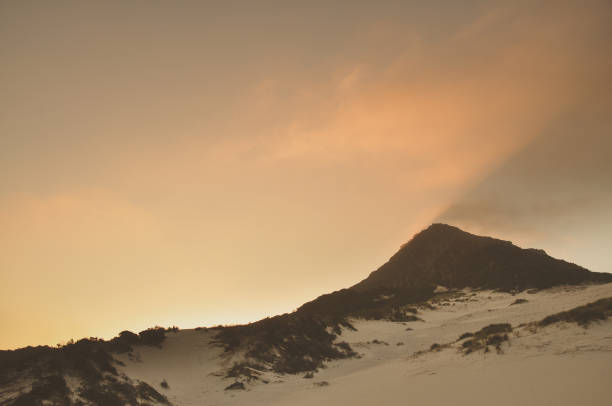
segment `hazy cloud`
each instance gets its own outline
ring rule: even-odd
[[[579,224],[588,224],[580,235],[605,236],[610,230],[604,210],[609,188],[610,70],[611,7],[608,2],[498,2],[482,1],[290,3],[284,2],[106,2],[98,3],[66,2],[3,2],[0,6],[0,86],[0,220],[3,226],[1,307],[16,309],[5,325],[15,333],[0,343],[1,347],[56,341],[87,334],[111,335],[122,329],[160,324],[197,325],[249,320],[289,310],[316,295],[354,283],[388,258],[401,243],[434,219],[441,218],[549,249],[544,242],[567,238],[561,223],[573,219],[574,238]],[[554,244],[554,254],[582,262],[578,245]],[[20,320],[62,319],[64,324],[36,330],[24,327]],[[599,249],[597,264],[610,264]],[[70,295],[58,294],[69,285]],[[579,238],[592,246],[593,238]]]

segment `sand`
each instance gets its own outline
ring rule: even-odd
[[[466,292],[462,297],[441,299],[434,309],[420,309],[418,316],[424,320],[406,323],[357,320],[352,321],[357,331],[344,330],[339,340],[348,342],[362,357],[330,362],[310,379],[304,379],[302,375],[283,375],[267,372],[260,376],[270,382],[253,381],[246,384],[246,390],[228,391],[223,390],[235,380],[223,377],[226,369],[241,358],[240,354],[230,356],[211,343],[214,333],[208,330],[184,330],[168,334],[162,348],[137,347],[132,358],[125,355],[118,357],[126,364],[120,370],[132,378],[148,382],[167,396],[176,405],[401,405],[411,404],[428,405],[450,404],[455,405],[578,405],[612,405],[612,320],[596,324],[587,329],[573,324],[561,324],[535,329],[520,325],[612,295],[612,284],[586,287],[561,287],[530,294],[525,292],[515,295],[488,291]],[[494,351],[462,355],[456,343],[440,351],[428,351],[433,343],[453,343],[463,332],[474,331],[493,323],[511,323],[515,328],[508,343],[502,344],[502,354]],[[511,305],[519,297],[529,301],[523,304]],[[165,379],[171,387],[163,390],[159,384]]]

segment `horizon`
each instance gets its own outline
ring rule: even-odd
[[[354,285],[384,263],[409,238],[433,223],[447,223],[473,234],[508,240],[520,247],[543,249],[550,255],[597,272],[612,272],[612,260],[605,244],[612,232],[612,136],[612,54],[608,51],[612,30],[612,2],[601,0],[585,5],[570,1],[517,2],[441,1],[413,5],[398,1],[289,4],[282,2],[106,2],[96,4],[64,0],[52,3],[7,1],[0,4],[0,57],[5,63],[0,78],[0,147],[0,320],[4,327],[0,349],[66,342],[77,337],[113,337],[122,330],[140,331],[156,325],[186,328],[248,322],[291,311],[321,294]]]
[[[185,327],[178,326],[174,324],[164,326],[158,325],[150,326],[139,331],[156,328],[161,328],[168,329],[177,327],[181,330],[204,328],[214,328],[223,327],[244,325],[256,322],[268,317],[272,317],[295,312],[301,305],[319,297],[334,292],[321,292],[314,297],[308,299],[299,306],[289,311],[281,313],[267,315],[257,319],[234,322],[231,321],[224,323],[212,325],[201,325]],[[73,343],[82,339],[90,339],[95,338],[105,340],[109,340],[118,336],[120,332],[127,331],[134,332],[133,329],[123,328],[115,333],[105,336],[94,336],[72,337],[64,341],[53,344],[45,343],[30,344],[18,347],[10,348],[0,348],[0,351],[5,350],[13,350],[33,346],[43,346],[58,347]],[[439,225],[446,226],[457,229],[462,232],[475,236],[492,238],[501,241],[508,241],[494,236],[486,235],[478,235],[462,229],[451,224],[443,223],[431,223],[431,224],[413,235],[410,239],[400,245],[394,253],[388,257],[391,258],[418,235],[428,230],[433,226]],[[518,247],[522,249],[539,249],[535,247]],[[387,261],[383,262],[376,269],[387,263]],[[364,278],[359,280],[358,283],[366,279],[368,274]],[[340,289],[349,288],[351,285]],[[555,258],[565,261],[563,258]],[[512,245],[518,246],[511,241]],[[544,251],[547,256],[549,254]],[[581,264],[573,264],[579,266]]]

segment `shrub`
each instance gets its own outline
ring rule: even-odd
[[[252,379],[258,379],[260,373],[256,371],[266,370],[264,366],[256,363],[250,362],[239,362],[241,363],[236,363],[230,368],[226,374],[226,377],[232,377],[236,378],[242,376],[246,377],[249,381]]]
[[[169,405],[170,403],[167,398],[152,387],[148,384],[144,382],[139,382],[136,388],[137,396],[142,399],[151,401],[152,400],[160,403]]]
[[[386,318],[390,321],[399,322],[408,322],[419,321],[423,319],[421,319],[413,314],[407,314],[406,311],[403,311],[399,309],[392,309],[390,313]]]
[[[305,304],[292,313],[264,319],[247,325],[219,327],[213,342],[222,346],[228,352],[244,349],[248,358],[256,362],[263,363],[276,372],[285,373],[295,373],[311,371],[321,367],[325,361],[357,356],[348,343],[335,343],[336,337],[342,333],[341,327],[356,330],[348,321],[349,317],[372,319],[392,319],[396,321],[410,321],[419,320],[413,314],[416,310],[407,306],[420,303],[432,297],[433,287],[427,286],[408,288],[377,288],[364,291],[353,289],[345,289],[321,296],[314,300]],[[379,299],[385,297],[384,302]]]
[[[138,335],[128,331],[123,331],[114,339],[107,341],[93,337],[81,339],[77,341],[71,340],[65,345],[52,348],[47,346],[31,347],[10,351],[0,351],[0,382],[8,384],[20,376],[21,372],[31,368],[34,379],[31,390],[15,399],[14,403],[24,405],[39,405],[45,403],[56,405],[72,405],[69,398],[71,393],[64,380],[63,376],[69,375],[80,379],[82,383],[79,393],[83,398],[96,405],[143,404],[140,400],[149,401],[154,400],[158,402],[169,404],[166,398],[144,382],[135,386],[128,380],[118,380],[118,372],[114,365],[119,362],[113,358],[113,353],[132,351],[132,345],[138,344],[159,345],[164,338],[164,328],[148,329]]]
[[[57,353],[58,349],[45,346],[30,347],[20,348],[22,349],[0,351],[0,377],[4,377],[13,371],[18,372],[27,368],[42,359],[45,359]]]
[[[119,335],[111,340],[110,343],[112,350],[119,353],[128,352],[132,351],[132,346],[140,343],[140,337],[136,334],[130,331],[125,330],[119,333]]]
[[[508,340],[508,335],[506,334],[503,335],[499,334],[495,334],[488,337],[487,337],[486,341],[486,345],[492,345],[497,347],[503,342]]]
[[[170,403],[166,397],[144,382],[140,382],[135,386],[126,381],[121,381],[113,378],[106,381],[102,381],[91,385],[87,385],[79,390],[79,396],[90,401],[96,405],[101,405],[148,404],[148,401],[153,401],[170,406]]]
[[[475,336],[482,338],[492,334],[512,332],[512,326],[507,323],[501,323],[497,324],[492,324],[484,327],[475,334]]]
[[[336,335],[328,331],[329,322],[317,317],[304,317],[294,313],[264,319],[248,325],[221,328],[214,342],[224,346],[226,351],[232,351],[243,345],[247,348],[247,357],[258,363],[268,364],[274,371],[284,373],[295,373],[313,370],[321,366],[324,361],[329,360],[349,357],[355,354],[347,343],[334,343]],[[343,321],[330,322],[336,325]]]
[[[125,330],[121,332],[120,332],[118,336],[119,339],[124,342],[131,345],[135,344],[139,344],[138,343],[140,339],[138,335],[130,331]]]
[[[548,316],[539,322],[538,325],[545,326],[560,322],[572,322],[586,328],[592,323],[596,321],[605,321],[612,313],[612,297],[599,300],[586,305],[577,307],[568,311],[562,312]]]
[[[166,330],[161,327],[157,327],[153,328],[150,328],[146,330],[142,331],[138,334],[140,338],[140,343],[146,345],[161,347],[161,343],[165,340],[165,334]]]
[[[32,387],[30,391],[17,397],[12,404],[16,406],[20,406],[39,405],[44,404],[44,401],[50,402],[54,405],[63,406],[67,406],[72,405],[69,396],[70,392],[63,377],[59,375],[50,375],[33,382]]]
[[[236,381],[225,388],[224,390],[244,390],[246,389],[244,384],[241,382]]]
[[[512,332],[512,326],[507,323],[500,323],[498,324],[492,324],[482,328],[482,329],[475,333],[465,333],[460,336],[458,341],[471,337],[471,339],[467,340],[462,343],[462,352],[466,355],[483,348],[485,353],[489,351],[488,345],[494,345],[498,352],[501,352],[501,344],[504,342],[510,340],[507,333]]]

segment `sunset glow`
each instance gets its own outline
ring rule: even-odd
[[[612,7],[609,1],[473,2],[306,2],[211,2],[179,1],[27,2],[9,1],[0,3],[0,235],[0,349],[58,343],[88,335],[109,338],[126,329],[137,331],[156,325],[186,328],[245,322],[290,311],[318,295],[356,283],[381,264],[403,243],[432,222],[444,221],[472,231],[510,239],[521,246],[535,246],[598,272],[612,272],[608,243],[612,227],[612,80]]]

